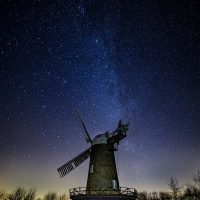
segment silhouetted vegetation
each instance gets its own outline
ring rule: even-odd
[[[56,192],[47,192],[49,193],[45,194],[43,200],[56,200],[57,198],[57,196]]]
[[[56,192],[49,192],[45,194],[43,198],[39,197],[37,197],[37,192],[36,188],[32,188],[29,190],[28,191],[22,187],[18,187],[13,193],[8,193],[4,190],[0,190],[0,200],[67,200],[69,199],[66,194],[59,195],[58,196]]]
[[[169,189],[168,192],[164,191],[147,193],[146,191],[140,192],[138,192],[138,196],[137,200],[200,200],[200,171],[199,171],[193,176],[192,183],[189,183],[185,186],[181,187],[178,183],[177,179],[173,177],[170,178],[168,183],[167,184]],[[37,197],[37,190],[34,188],[29,189],[31,190],[27,190],[22,187],[18,187],[13,193],[8,193],[4,190],[0,190],[0,200],[67,200],[70,198],[65,194],[59,195],[55,192],[48,192],[42,197]]]
[[[36,188],[31,188],[27,193],[24,199],[25,200],[35,200],[36,194]]]
[[[0,193],[0,200],[9,200],[9,195],[5,190],[1,190]]]
[[[177,178],[171,177],[170,179],[170,183],[169,181],[168,185],[170,189],[169,191],[171,192],[171,196],[173,200],[177,200],[180,195],[180,192],[181,188],[180,188],[176,179]]]
[[[171,177],[168,183],[167,182],[169,188],[168,192],[163,192],[163,191],[158,193],[156,192],[148,193],[144,191],[145,192],[140,192],[139,191],[137,200],[200,200],[200,171],[198,171],[196,175],[194,175],[192,182],[183,187],[181,187],[178,183],[177,179],[173,177]]]

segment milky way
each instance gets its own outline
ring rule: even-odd
[[[97,134],[107,131],[112,131],[116,128],[119,118],[130,123],[128,135],[119,145],[119,150],[116,154],[120,185],[134,187],[139,190],[166,190],[169,177],[174,175],[182,185],[191,180],[192,175],[199,169],[200,159],[199,155],[200,149],[200,117],[199,52],[200,48],[199,15],[197,8],[197,1],[180,1],[164,3],[151,3],[147,1],[83,1],[67,1],[61,0],[50,3],[46,1],[0,1],[0,120],[0,188],[11,191],[19,185],[27,187],[37,186],[39,194],[52,190],[65,193],[70,187],[85,186],[87,177],[88,160],[65,178],[59,179],[56,169],[61,165],[88,147],[85,142],[79,126],[74,117],[74,109],[79,110],[92,138]]]

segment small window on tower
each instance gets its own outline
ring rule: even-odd
[[[90,165],[90,173],[93,173],[93,165]]]
[[[116,180],[112,180],[112,187],[115,189],[117,189],[117,184]]]

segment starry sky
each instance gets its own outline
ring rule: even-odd
[[[188,182],[200,167],[200,82],[200,59],[199,55],[200,41],[198,1],[151,1],[123,0],[119,1],[87,0],[68,1],[64,0],[49,1],[41,0],[0,0],[0,188],[11,192],[18,186],[24,186],[28,188],[36,186],[40,195],[50,190],[61,193],[67,192],[69,188],[86,185],[89,159],[65,177],[60,179],[56,169],[76,155],[89,147],[85,141],[79,125],[74,117],[74,110],[78,109],[92,138],[96,135],[108,131],[113,131],[116,127],[119,119],[130,123],[128,136],[120,142],[119,150],[116,154],[116,160],[119,178],[121,186],[133,187],[140,191],[153,191],[166,190],[170,176],[175,176],[182,185]]]

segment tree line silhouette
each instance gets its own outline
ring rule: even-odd
[[[43,198],[39,197],[37,197],[37,192],[36,188],[32,188],[29,190],[28,191],[22,187],[18,187],[13,193],[8,193],[4,190],[1,190],[0,193],[0,200],[67,200],[69,199],[67,195],[65,194],[59,195],[55,192],[52,192],[50,191],[45,194]]]
[[[198,171],[193,177],[192,182],[184,186],[180,186],[178,183],[177,179],[173,177],[171,177],[168,183],[168,188],[169,188],[167,192],[153,192],[147,193],[146,191],[142,192],[138,192],[138,195],[137,200],[200,200],[200,171]],[[32,188],[29,190],[27,190],[22,187],[18,187],[13,193],[8,193],[4,190],[0,190],[0,200],[67,200],[70,198],[65,194],[59,195],[55,192],[47,192],[43,197],[43,198],[39,197],[38,199],[37,195],[37,191],[36,188]]]
[[[198,171],[193,177],[192,183],[188,183],[188,184],[184,186],[180,186],[178,183],[177,179],[173,177],[172,176],[167,184],[169,188],[167,192],[154,192],[148,193],[144,191],[145,192],[139,192],[138,195],[137,200],[200,200],[200,171]]]

